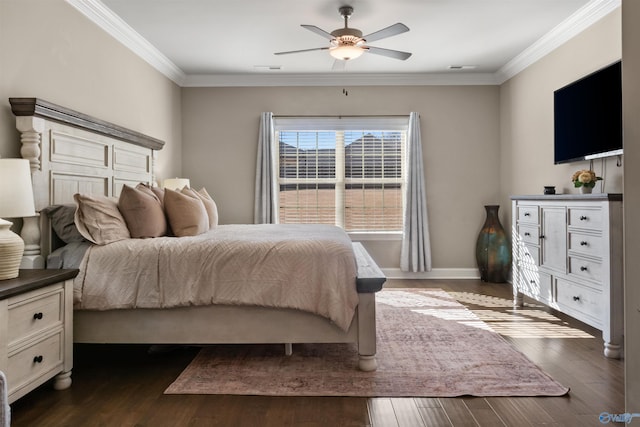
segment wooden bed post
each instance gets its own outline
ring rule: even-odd
[[[353,242],[353,248],[357,266],[357,270],[356,287],[358,292],[359,300],[357,315],[358,325],[358,340],[359,368],[364,371],[373,371],[377,369],[376,354],[376,320],[375,293],[381,290],[386,280],[385,275],[365,249],[363,245],[358,242]]]
[[[376,321],[375,298],[375,293],[359,293],[358,316],[358,342],[359,364],[359,369],[363,371],[375,371],[377,368],[377,362],[375,357],[376,353]]]
[[[41,172],[41,145],[42,135],[45,129],[45,120],[34,116],[20,116],[16,118],[16,128],[21,134],[21,154],[22,158],[29,160],[30,164],[32,179],[35,183],[34,174]],[[24,241],[25,246],[24,253],[20,268],[27,269],[31,269],[44,268],[44,258],[41,254],[41,233],[39,221],[39,216],[23,218],[23,225],[21,231],[21,236]]]

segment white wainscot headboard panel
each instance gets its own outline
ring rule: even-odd
[[[21,155],[30,161],[36,208],[37,212],[49,205],[73,203],[73,194],[80,193],[118,197],[124,184],[135,186],[142,181],[152,185],[155,181],[154,166],[157,152],[165,145],[162,141],[119,126],[37,98],[9,98],[12,110],[16,117],[16,126],[21,134]],[[50,249],[51,233],[47,217],[25,218],[21,235],[25,241],[25,255],[21,268],[43,268],[44,258]]]

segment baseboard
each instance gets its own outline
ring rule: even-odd
[[[479,279],[480,275],[479,270],[475,268],[435,268],[428,272],[420,272],[416,273],[412,272],[404,272],[397,268],[382,268],[382,270],[388,279]]]

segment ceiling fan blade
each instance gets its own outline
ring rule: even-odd
[[[341,71],[345,70],[347,61],[336,59],[333,64],[332,69],[332,71]]]
[[[316,26],[312,25],[308,25],[302,24],[301,26],[304,28],[309,30],[321,36],[330,40],[333,40],[335,37],[329,33]]]
[[[397,35],[409,31],[409,28],[405,25],[401,23],[397,23],[390,26],[367,35],[363,37],[367,42],[375,41]]]
[[[371,53],[388,57],[401,60],[405,60],[411,57],[411,53],[394,50],[387,49],[369,46],[364,48],[370,53]]]
[[[298,53],[314,51],[327,50],[330,48],[328,47],[321,47],[319,48],[315,48],[299,50],[291,51],[277,52],[273,54],[275,55],[281,55]]]

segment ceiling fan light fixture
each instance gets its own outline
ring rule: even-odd
[[[407,32],[410,29],[405,25],[401,23],[397,23],[364,36],[359,29],[348,27],[348,20],[353,11],[352,6],[343,6],[338,9],[340,14],[344,19],[344,27],[337,29],[330,33],[316,26],[312,25],[303,24],[302,27],[321,36],[330,41],[329,46],[298,50],[281,52],[276,52],[275,55],[280,55],[316,51],[329,50],[330,55],[336,59],[342,61],[348,61],[359,57],[366,51],[372,54],[384,56],[400,60],[405,60],[411,57],[411,53],[377,47],[369,45],[368,42],[375,41],[390,37]],[[344,64],[340,62],[334,61],[334,70],[343,69]],[[335,64],[343,64],[343,65],[336,68]]]
[[[349,60],[357,58],[363,54],[364,50],[360,47],[347,45],[344,45],[330,48],[329,52],[331,56],[337,59],[342,60]]]

